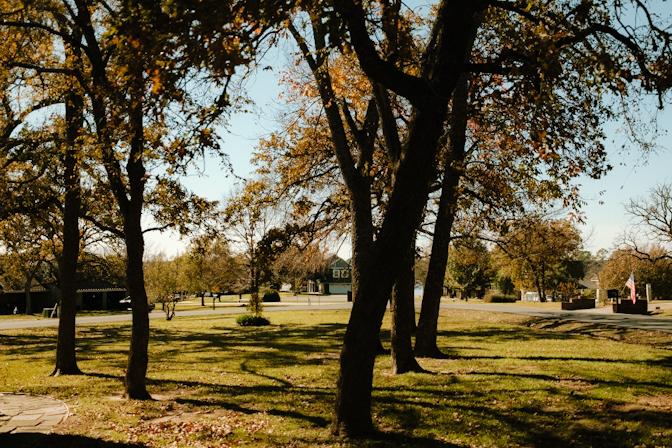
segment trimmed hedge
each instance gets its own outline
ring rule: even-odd
[[[235,322],[240,326],[263,326],[270,325],[270,321],[262,316],[256,315],[245,314],[237,317]]]
[[[271,290],[264,291],[262,301],[265,302],[279,302],[281,301],[280,296],[278,291],[276,290],[271,289]]]
[[[487,296],[484,298],[484,302],[491,303],[513,303],[517,301],[518,300],[517,296],[513,295],[494,294],[494,295]]]

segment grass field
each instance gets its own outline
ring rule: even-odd
[[[65,400],[74,414],[56,429],[62,436],[51,439],[55,446],[106,447],[140,446],[161,447],[279,446],[306,447],[366,446],[413,447],[491,446],[672,447],[672,335],[617,331],[577,325],[551,326],[519,316],[454,310],[441,318],[440,344],[451,359],[419,361],[434,374],[391,375],[389,356],[378,358],[374,382],[374,417],[381,434],[374,441],[345,441],[332,437],[329,427],[334,398],[339,349],[348,312],[271,312],[272,327],[238,329],[232,316],[178,317],[172,321],[153,321],[148,386],[156,401],[127,401],[121,395],[130,327],[126,325],[102,325],[79,328],[79,359],[86,376],[48,378],[53,366],[56,329],[16,330],[0,332],[0,391],[46,394]]]

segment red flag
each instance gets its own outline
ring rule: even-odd
[[[627,287],[630,289],[630,293],[631,299],[634,305],[636,302],[636,291],[634,277],[634,273],[631,273],[631,274],[625,285]]]

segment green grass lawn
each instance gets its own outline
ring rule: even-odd
[[[583,447],[672,447],[672,335],[641,336],[641,340],[615,330],[589,331],[584,327],[546,329],[524,317],[490,313],[452,310],[440,319],[440,345],[451,358],[444,360],[419,360],[432,374],[391,375],[389,355],[378,358],[374,382],[374,417],[382,435],[370,441],[345,441],[332,437],[329,427],[334,398],[339,349],[348,315],[346,311],[269,313],[273,326],[262,328],[236,328],[233,316],[179,317],[172,321],[152,321],[152,338],[150,347],[149,388],[156,400],[148,402],[128,401],[121,397],[130,326],[117,324],[83,327],[78,330],[80,366],[87,376],[48,378],[53,367],[55,329],[1,331],[0,336],[0,390],[50,395],[65,400],[74,414],[56,429],[69,446],[142,446],[161,447],[284,446],[299,447],[376,446]]]

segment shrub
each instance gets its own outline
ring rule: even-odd
[[[592,289],[584,289],[581,294],[581,298],[594,299],[596,299],[596,290]]]
[[[484,302],[491,303],[513,303],[518,300],[517,296],[513,295],[495,294],[491,294],[493,295],[488,295],[484,298]]]
[[[278,291],[273,289],[268,289],[270,290],[265,290],[263,293],[263,297],[262,301],[265,302],[280,302],[280,296]]]
[[[259,315],[244,314],[237,317],[236,319],[236,323],[241,326],[263,326],[270,325],[270,321],[264,317]]]

